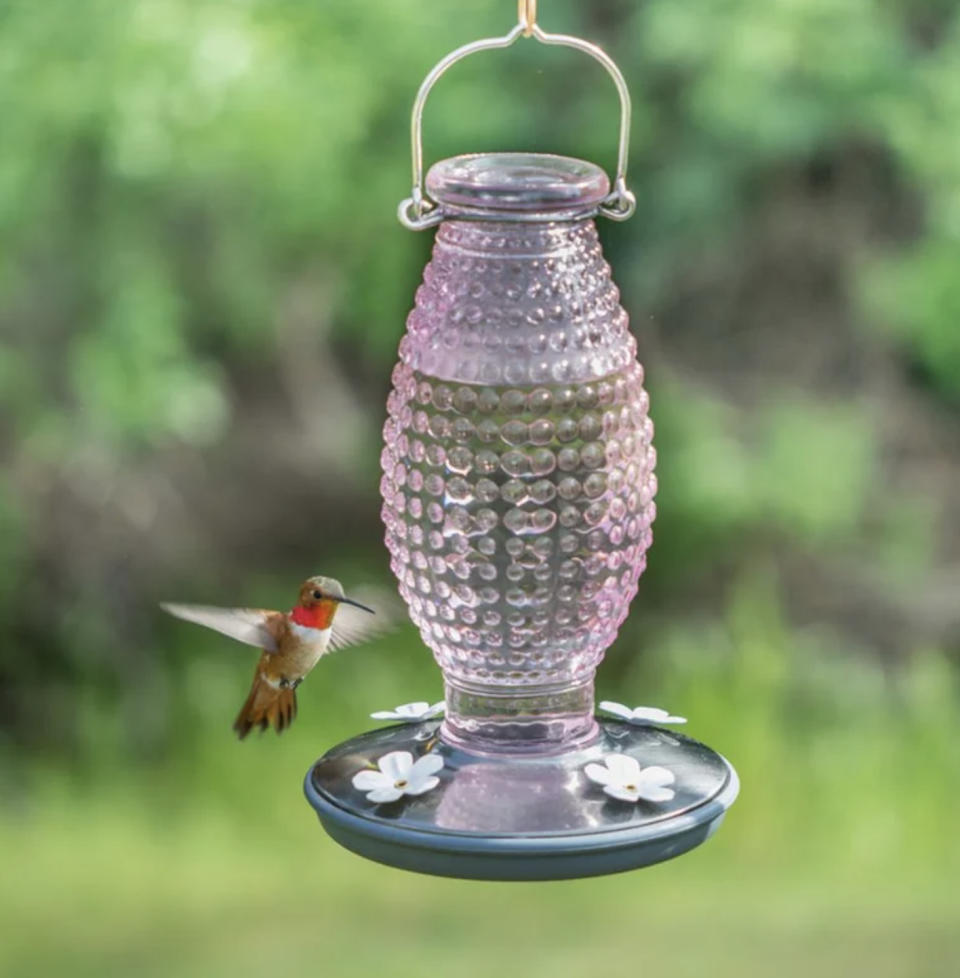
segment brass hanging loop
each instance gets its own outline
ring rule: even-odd
[[[522,33],[524,37],[529,37],[533,36],[537,18],[537,0],[518,0],[518,23],[523,29]]]

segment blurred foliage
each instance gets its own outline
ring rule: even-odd
[[[532,928],[545,935],[524,974],[566,974],[633,961],[679,974],[955,975],[957,948],[957,655],[960,644],[960,274],[960,8],[947,0],[552,0],[540,4],[543,26],[598,39],[625,70],[634,98],[631,181],[640,201],[635,219],[601,230],[646,365],[660,452],[657,538],[633,613],[598,677],[603,695],[670,706],[739,765],[745,792],[717,841],[699,855],[625,879],[536,888],[537,899],[499,898],[508,890],[415,879],[362,864],[323,841],[295,786],[316,752],[357,729],[368,709],[436,693],[440,677],[412,634],[331,661],[304,687],[301,720],[283,742],[232,745],[227,727],[249,673],[243,654],[157,617],[159,597],[286,607],[294,581],[319,570],[352,581],[386,575],[377,516],[378,434],[394,351],[431,242],[397,225],[395,203],[408,194],[408,112],[417,83],[440,55],[472,37],[505,32],[516,8],[505,0],[465,0],[454,7],[410,0],[5,0],[0,6],[0,847],[4,854],[0,972],[182,974],[310,972],[321,954],[345,977],[385,967],[371,933],[394,948],[393,974],[420,974],[425,964],[467,975],[513,970]],[[546,150],[614,162],[617,101],[601,68],[573,53],[525,43],[460,64],[432,95],[424,124],[428,160],[476,149]]]

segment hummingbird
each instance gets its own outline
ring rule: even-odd
[[[232,726],[241,740],[257,725],[262,731],[273,725],[278,734],[291,724],[297,711],[295,690],[323,655],[367,640],[390,627],[372,619],[373,609],[345,595],[342,585],[336,579],[316,575],[304,581],[299,590],[296,605],[288,612],[261,609],[227,608],[187,604],[161,603],[163,610],[178,618],[201,625],[262,650],[249,694]]]

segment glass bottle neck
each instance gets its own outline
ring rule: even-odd
[[[592,672],[588,678],[551,687],[538,686],[534,689],[480,686],[464,682],[445,674],[445,718],[440,735],[444,741],[461,749],[481,754],[540,755],[571,750],[586,745],[596,738],[598,729],[594,716],[594,682]]]

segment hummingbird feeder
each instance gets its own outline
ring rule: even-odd
[[[680,854],[709,838],[738,794],[737,774],[723,757],[702,744],[655,724],[682,720],[651,709],[602,704],[614,717],[595,717],[594,673],[625,618],[646,561],[655,509],[653,429],[634,339],[598,239],[595,217],[627,220],[636,206],[626,182],[631,100],[620,69],[600,48],[577,37],[543,32],[536,21],[535,2],[520,0],[520,22],[503,37],[479,40],[450,53],[433,68],[419,89],[412,111],[413,193],[399,208],[400,221],[413,231],[436,227],[435,244],[399,349],[384,431],[382,491],[386,540],[402,597],[444,676],[444,711],[413,703],[388,716],[402,723],[363,733],[329,750],[307,773],[305,792],[328,834],[350,850],[380,862],[425,873],[479,879],[552,879],[595,875],[636,868]],[[490,153],[458,156],[435,164],[424,178],[420,120],[432,86],[455,63],[476,52],[510,46],[521,37],[577,49],[598,60],[616,83],[621,111],[617,168],[612,187],[603,169],[579,159],[535,153]]]

